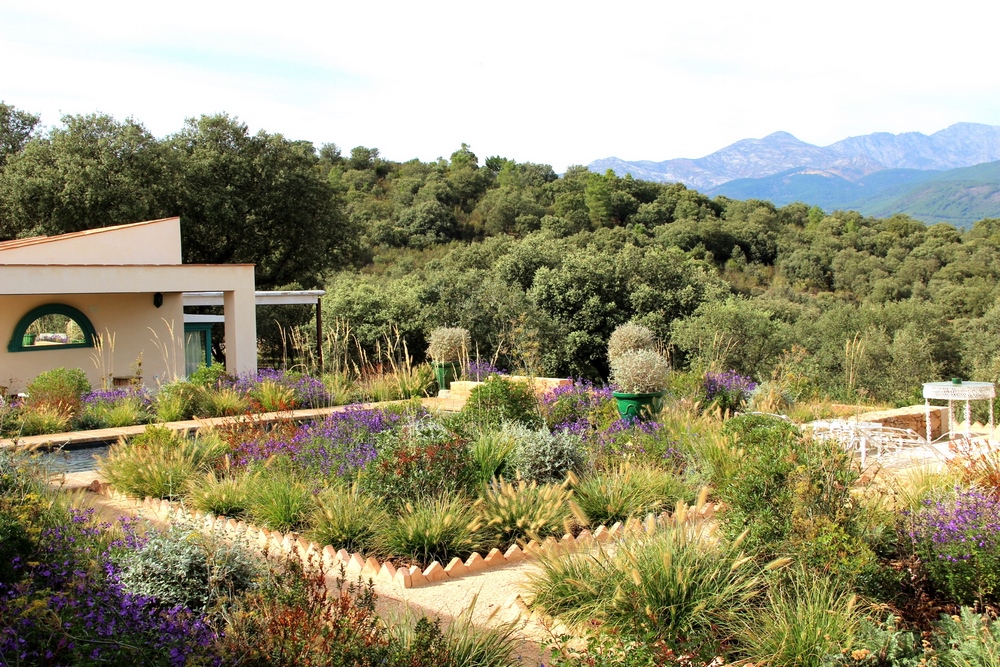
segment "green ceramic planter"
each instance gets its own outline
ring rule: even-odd
[[[663,392],[645,393],[612,392],[616,400],[619,413],[622,418],[637,418],[641,420],[647,420],[658,410]]]
[[[460,362],[445,362],[447,363],[432,362],[432,366],[440,390],[448,390],[452,381],[458,377],[461,366]]]
[[[33,346],[36,338],[36,334],[32,333],[27,333],[23,335],[22,344],[24,346]]]

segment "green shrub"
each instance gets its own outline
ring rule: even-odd
[[[743,618],[737,627],[738,640],[747,658],[777,667],[821,667],[828,662],[828,658],[855,648],[860,629],[860,617],[856,609],[857,598],[846,586],[826,577],[816,577],[804,569],[791,577],[791,583],[783,587],[769,589],[765,603],[754,613]]]
[[[574,503],[591,526],[605,525],[609,526],[633,516],[642,516],[650,512],[656,512],[667,506],[672,507],[679,500],[693,500],[693,496],[677,476],[648,465],[630,465],[626,464],[614,469],[585,475],[573,485]]]
[[[180,497],[187,488],[189,479],[198,473],[207,471],[225,454],[226,446],[217,435],[209,431],[204,431],[194,438],[157,426],[148,426],[143,433],[129,440],[121,440],[110,448],[105,456],[99,459],[98,468],[104,477],[119,490],[131,496],[175,499]]]
[[[400,429],[384,431],[378,436],[376,459],[365,467],[360,478],[362,490],[381,497],[390,508],[400,508],[407,502],[423,496],[470,492],[475,488],[476,471],[466,442],[429,417],[413,419]]]
[[[992,620],[985,614],[981,615],[976,613],[970,607],[962,607],[959,616],[942,616],[938,625],[941,634],[937,641],[938,661],[942,667],[1000,667],[1000,621]]]
[[[379,553],[383,547],[381,541],[388,518],[375,497],[362,493],[356,484],[348,488],[336,487],[324,490],[316,498],[315,507],[308,521],[307,535],[313,540],[322,545],[331,545],[336,549],[344,549],[369,555]]]
[[[739,543],[720,540],[712,525],[701,521],[689,522],[689,509],[679,504],[673,517],[656,532],[624,540],[612,550],[541,557],[541,571],[533,577],[531,584],[535,607],[574,626],[582,626],[596,620],[605,623],[608,627],[642,635],[647,632],[675,647],[711,644],[714,628],[729,626],[749,611],[750,602],[758,593],[761,582],[752,560],[743,554]]]
[[[307,517],[316,505],[311,490],[291,472],[273,466],[261,470],[248,490],[248,513],[254,522],[282,532],[301,529],[305,526]]]
[[[538,428],[543,424],[537,399],[527,383],[514,381],[501,376],[491,376],[482,384],[473,389],[467,402],[459,416],[459,422],[467,430],[496,428],[507,422],[522,424],[531,428]]]
[[[477,484],[481,486],[488,485],[493,479],[510,475],[512,455],[516,447],[516,441],[510,434],[500,431],[487,430],[480,433],[469,443],[469,450],[475,469]]]
[[[259,573],[258,560],[239,543],[215,538],[189,526],[173,525],[166,531],[148,533],[146,543],[135,549],[124,549],[113,556],[120,570],[120,582],[126,591],[138,595],[155,597],[165,608],[181,605],[196,611],[205,611],[219,598],[251,589]]]
[[[216,362],[209,366],[203,365],[199,366],[188,378],[187,382],[196,387],[217,387],[225,380],[229,377],[223,364]]]
[[[748,528],[747,548],[754,549],[773,550],[784,541],[790,531],[793,506],[793,491],[790,480],[797,466],[796,458],[802,447],[799,432],[795,425],[777,418],[761,415],[740,415],[728,421],[722,431],[729,440],[734,475],[716,487],[716,495],[728,508],[719,516],[725,533],[733,537]]]
[[[29,407],[48,406],[70,414],[76,414],[79,410],[83,394],[91,391],[91,387],[83,370],[79,369],[56,368],[42,373],[28,384],[26,390],[28,395],[26,402]]]
[[[517,423],[509,423],[504,426],[504,432],[515,440],[516,445],[512,458],[512,464],[517,475],[526,480],[542,483],[563,481],[569,472],[581,472],[585,463],[584,447],[580,437],[567,431],[550,431],[544,426],[536,430]]]
[[[253,483],[252,478],[248,480],[243,478],[217,475],[215,471],[211,471],[203,476],[193,476],[188,481],[188,491],[186,500],[194,509],[232,518],[242,517],[246,513],[248,506],[248,497],[247,486]]]
[[[24,563],[33,560],[43,528],[60,518],[46,494],[44,486],[30,470],[31,462],[24,455],[0,449],[0,583],[11,583],[19,573],[14,564],[20,562]]]
[[[388,551],[395,556],[412,558],[425,565],[434,560],[447,564],[454,557],[465,558],[482,546],[483,526],[478,514],[478,507],[463,496],[425,498],[406,505],[403,512],[388,523],[385,538]]]
[[[498,545],[507,546],[515,542],[530,539],[540,540],[551,535],[559,536],[570,531],[571,514],[568,502],[572,494],[566,483],[541,485],[533,481],[518,480],[514,483],[495,479],[483,496],[481,511],[486,529]]]

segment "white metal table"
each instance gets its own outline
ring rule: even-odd
[[[989,425],[991,437],[994,429],[994,399],[996,395],[995,385],[991,382],[932,382],[923,384],[923,395],[925,399],[927,441],[931,443],[930,400],[948,400],[949,439],[954,437],[954,401],[965,401],[965,436],[970,437],[971,417],[971,410],[970,403],[974,400],[989,400]]]

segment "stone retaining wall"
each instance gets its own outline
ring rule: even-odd
[[[924,405],[915,405],[896,409],[870,412],[852,416],[850,421],[878,423],[890,428],[911,429],[922,437],[926,437],[926,418],[927,410]],[[931,439],[935,440],[948,431],[947,416],[947,408],[939,406],[930,406]]]
[[[551,378],[520,376],[505,376],[509,380],[528,383],[537,396],[541,396],[559,387],[572,385],[572,380],[561,378]],[[469,381],[453,381],[450,385],[450,397],[455,398],[468,399],[471,393],[474,388],[483,384],[483,382]]]

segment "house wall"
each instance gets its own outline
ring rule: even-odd
[[[99,356],[97,348],[45,349],[10,353],[7,349],[15,326],[24,315],[34,308],[45,304],[60,303],[75,307],[87,316],[104,342],[104,358],[113,366],[107,370],[112,376],[132,375],[131,367],[141,353],[143,382],[151,388],[184,373],[183,322],[182,296],[178,293],[165,293],[163,305],[158,309],[153,305],[153,293],[127,293],[123,294],[76,294],[52,296],[40,295],[0,295],[0,386],[7,386],[11,392],[24,391],[25,385],[41,372],[59,367],[84,369],[94,389],[101,387],[101,372],[95,361]],[[110,344],[110,336],[108,332],[114,332],[114,345]]]
[[[181,239],[179,217],[117,227],[91,230],[49,238],[27,239],[0,247],[0,264],[92,264],[107,265],[140,264],[172,265],[181,263]]]

